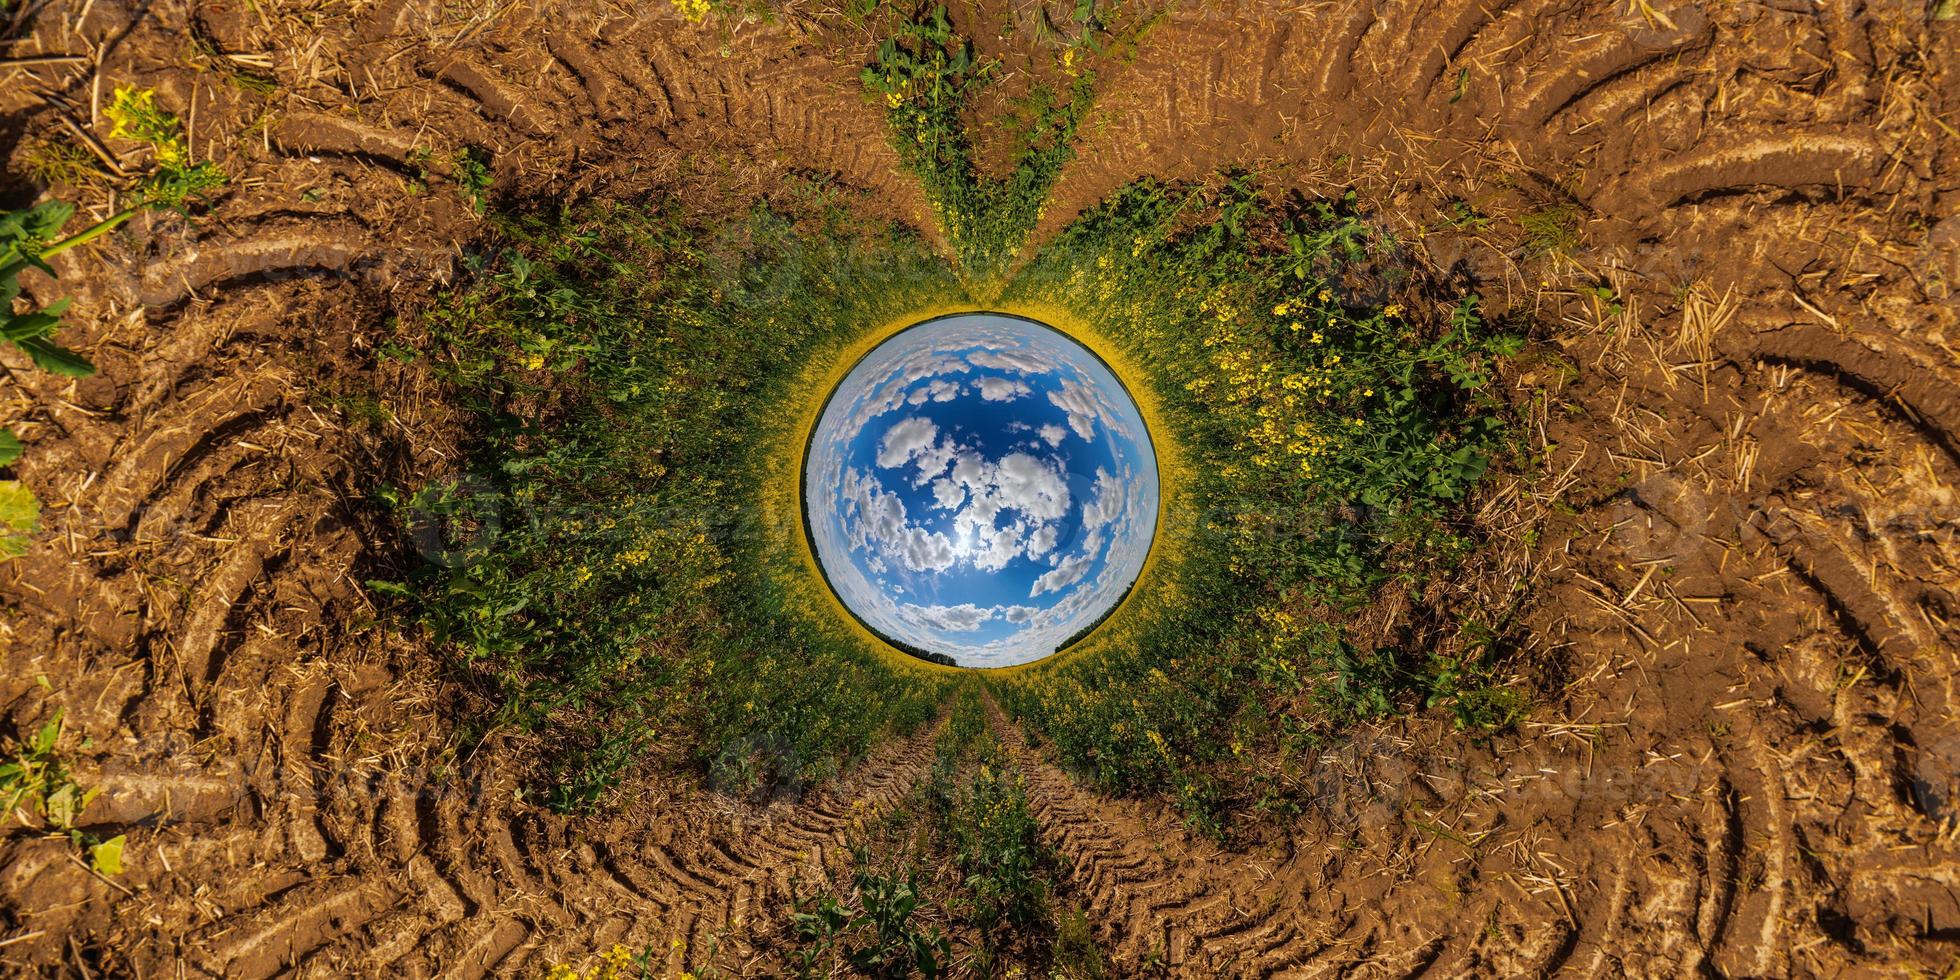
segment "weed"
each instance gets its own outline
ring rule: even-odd
[[[1448,226],[1457,230],[1480,231],[1488,227],[1490,219],[1468,201],[1457,199],[1449,202],[1445,220]]]
[[[80,377],[91,375],[95,369],[85,358],[49,339],[59,328],[69,301],[61,298],[42,308],[15,312],[15,301],[21,294],[19,276],[31,267],[53,274],[45,259],[114,228],[115,217],[74,236],[56,241],[62,227],[73,214],[73,206],[57,201],[48,201],[30,208],[0,215],[0,336],[30,356],[37,366],[58,374]],[[133,209],[123,214],[122,221],[134,214]]]
[[[1429,662],[1400,645],[1360,649],[1347,640],[1340,620],[1392,579],[1417,589],[1448,572],[1478,547],[1459,512],[1508,438],[1492,368],[1522,347],[1519,338],[1485,321],[1474,294],[1439,310],[1355,298],[1351,283],[1375,276],[1373,264],[1395,252],[1348,195],[1330,200],[1272,202],[1244,175],[1224,175],[1214,183],[1174,186],[1143,180],[1072,224],[1009,285],[1007,295],[1095,311],[1098,325],[1143,371],[1184,454],[1185,499],[1205,501],[1204,511],[1160,531],[1160,546],[1175,549],[1155,587],[1177,598],[1099,630],[1077,655],[997,685],[1014,712],[1049,736],[1062,756],[1112,791],[1163,791],[1200,831],[1223,833],[1220,817],[1240,799],[1265,794],[1270,813],[1289,808],[1251,782],[1277,748],[1257,720],[1281,708],[1266,699],[1311,698],[1316,725],[1339,725],[1387,714],[1434,692]],[[1482,659],[1466,662],[1439,703],[1462,707],[1466,725],[1500,721],[1512,711],[1470,677]]]
[[[24,555],[30,546],[32,536],[39,531],[40,502],[29,489],[17,480],[0,481],[0,561]],[[20,455],[20,445],[10,432],[5,432],[8,442],[6,459],[9,464]]]
[[[124,212],[125,217],[146,208],[182,209],[187,202],[223,185],[227,178],[213,162],[192,162],[190,144],[177,117],[156,107],[154,90],[119,85],[103,114],[112,124],[111,137],[139,141],[149,147],[155,165],[138,181],[136,193],[139,202]],[[120,221],[113,217],[104,223]]]
[[[477,213],[483,213],[487,203],[487,193],[493,181],[489,158],[486,152],[476,147],[464,146],[456,151],[452,160],[453,171],[459,192]]]
[[[919,179],[939,224],[947,236],[969,281],[983,283],[998,280],[1019,253],[1026,237],[1043,215],[1049,187],[1073,153],[1073,135],[1091,102],[1094,73],[1078,72],[1065,99],[1046,86],[1036,86],[1031,97],[1031,122],[1009,176],[1000,179],[984,175],[975,169],[962,115],[970,99],[994,75],[996,64],[975,60],[971,43],[955,31],[942,4],[934,6],[881,43],[872,64],[861,72],[865,89],[884,103],[894,145],[905,167]]]
[[[1102,980],[1109,975],[1105,960],[1093,937],[1087,916],[1080,909],[1071,909],[1056,919],[1056,934],[1052,955],[1054,975],[1062,980]]]
[[[121,874],[125,842],[123,834],[104,840],[80,830],[76,825],[86,807],[100,793],[98,789],[81,787],[57,749],[63,732],[63,714],[60,709],[25,742],[14,742],[5,749],[6,762],[0,762],[0,800],[4,800],[4,813],[13,814],[27,807],[51,829],[65,835],[89,855],[91,868],[104,875]]]
[[[951,948],[941,930],[912,921],[922,905],[918,876],[893,869],[881,871],[865,867],[868,857],[862,850],[853,852],[857,864],[851,896],[847,900],[833,894],[821,894],[797,900],[791,919],[793,933],[799,945],[792,955],[800,976],[826,975],[838,959],[872,977],[905,977],[915,972],[927,978],[937,977],[950,966]]]
[[[718,5],[711,0],[670,0],[671,6],[686,20],[693,23],[698,23],[705,19]]]
[[[776,469],[759,449],[800,369],[820,350],[946,282],[913,242],[846,225],[836,210],[819,205],[798,224],[765,206],[735,219],[740,251],[731,258],[702,248],[714,236],[663,200],[532,214],[491,213],[497,244],[469,260],[468,284],[442,297],[423,321],[431,347],[424,358],[478,414],[485,474],[425,485],[395,505],[428,562],[409,583],[387,586],[420,597],[424,620],[495,705],[479,728],[541,732],[550,746],[544,798],[559,811],[595,808],[659,745],[667,762],[691,768],[719,790],[753,798],[795,791],[834,772],[887,731],[905,731],[923,721],[941,696],[939,683],[890,667],[854,634],[818,614],[784,572],[797,559],[770,551],[771,528],[751,518]]]
[[[1534,255],[1564,255],[1575,251],[1580,243],[1578,208],[1570,205],[1559,205],[1524,214],[1519,220],[1528,252]]]
[[[22,293],[19,277],[32,268],[54,277],[49,261],[62,252],[100,238],[144,210],[155,208],[182,210],[190,200],[222,185],[226,177],[213,163],[192,163],[189,146],[176,117],[155,107],[153,90],[120,86],[103,114],[113,123],[112,137],[136,140],[149,145],[155,164],[136,184],[134,201],[110,216],[74,234],[62,238],[62,230],[76,210],[71,204],[52,199],[22,210],[0,213],[0,338],[26,353],[37,367],[67,377],[87,377],[96,370],[86,358],[52,340],[70,303],[60,298],[40,308],[17,309]],[[0,529],[0,560],[16,556],[25,548],[25,535],[32,533],[38,504],[25,489],[14,483],[4,492],[4,529]],[[19,440],[7,432],[13,458],[19,455]]]
[[[1036,822],[1030,810],[1024,779],[1017,773],[1009,775],[997,756],[981,764],[979,771],[949,814],[945,824],[969,894],[967,919],[987,939],[1026,929],[1047,918],[1049,887],[1039,868],[1047,859]]]
[[[28,176],[37,183],[45,186],[66,185],[72,187],[89,186],[103,181],[106,176],[94,156],[82,147],[72,142],[53,140],[33,140],[24,145],[21,151],[22,165]]]

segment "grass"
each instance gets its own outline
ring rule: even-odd
[[[1041,976],[1081,978],[1103,976],[1103,960],[1081,914],[1056,898],[1062,860],[1043,843],[1022,775],[988,726],[981,685],[967,681],[958,688],[946,723],[935,740],[933,766],[911,793],[888,812],[870,814],[853,842],[851,865],[799,899],[788,923],[789,963],[798,976],[833,976],[846,969],[868,976]]]
[[[935,5],[918,17],[901,23],[893,36],[883,41],[861,77],[866,91],[884,104],[892,142],[907,170],[917,178],[967,280],[982,292],[1005,275],[1041,216],[1051,185],[1073,153],[1073,137],[1092,100],[1094,73],[1079,72],[1064,94],[1042,84],[1033,87],[1028,108],[1031,118],[1007,177],[997,178],[978,172],[964,118],[970,100],[993,78],[998,66],[975,58],[971,42],[956,32],[943,6]]]
[[[1567,255],[1577,250],[1581,244],[1580,215],[1576,207],[1569,205],[1558,205],[1523,214],[1518,218],[1528,255]]]
[[[1003,679],[1000,695],[1071,764],[1111,791],[1165,793],[1204,831],[1221,834],[1230,813],[1295,806],[1274,775],[1332,729],[1415,706],[1447,707],[1464,726],[1485,730],[1515,721],[1518,699],[1493,683],[1491,645],[1446,638],[1447,654],[1350,632],[1349,622],[1387,589],[1418,599],[1479,546],[1465,512],[1473,489],[1505,442],[1504,412],[1493,391],[1495,363],[1520,347],[1517,336],[1483,321],[1476,296],[1438,297],[1407,284],[1397,303],[1365,299],[1399,271],[1378,260],[1396,253],[1348,199],[1310,201],[1269,197],[1248,177],[1227,177],[1206,185],[1134,184],[1069,227],[1006,290],[1007,299],[1035,295],[1086,314],[1140,368],[1185,459],[1182,498],[1169,503],[1159,546],[1170,550],[1153,601],[1090,639],[1081,653]]]
[[[895,667],[856,635],[818,614],[782,573],[797,562],[755,515],[778,461],[764,451],[798,373],[816,350],[890,316],[917,289],[944,288],[948,271],[902,232],[854,225],[844,211],[813,196],[800,212],[769,206],[703,219],[666,200],[491,215],[497,239],[470,262],[470,284],[442,296],[426,316],[429,361],[478,420],[477,470],[390,497],[428,561],[408,582],[378,583],[383,590],[418,597],[427,627],[495,706],[480,729],[529,733],[546,747],[539,794],[560,811],[590,809],[658,747],[665,761],[735,795],[759,798],[798,792],[861,755],[878,738],[923,722],[939,699],[939,682]]]

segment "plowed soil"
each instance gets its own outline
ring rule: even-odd
[[[1539,533],[1520,574],[1535,596],[1518,669],[1539,697],[1521,730],[1476,743],[1423,715],[1361,731],[1318,764],[1319,805],[1287,834],[1227,852],[1186,834],[1166,810],[1094,794],[1010,731],[1040,813],[1121,976],[1158,961],[1174,975],[1940,975],[1960,961],[1960,609],[1960,358],[1960,20],[1928,21],[1922,4],[1433,2],[1174,5],[1140,37],[1134,58],[1100,64],[1099,98],[1037,239],[1135,177],[1193,178],[1234,166],[1316,193],[1351,188],[1427,263],[1476,285],[1491,308],[1531,311],[1551,351],[1515,379],[1520,399],[1545,398],[1545,478],[1519,495]],[[455,429],[419,373],[374,355],[390,318],[448,279],[481,220],[443,175],[457,145],[487,149],[499,192],[762,195],[791,172],[868,190],[891,219],[931,227],[855,77],[874,40],[826,17],[686,24],[665,5],[55,0],[14,10],[0,70],[8,206],[31,200],[24,156],[37,141],[108,130],[99,108],[115,83],[151,85],[234,178],[207,217],[153,216],[29,286],[37,298],[76,297],[65,338],[101,367],[79,383],[34,370],[8,351],[0,411],[30,446],[16,473],[44,500],[43,533],[28,556],[0,565],[0,710],[16,729],[65,705],[84,783],[103,787],[84,826],[130,837],[131,868],[113,881],[90,874],[69,843],[10,822],[0,839],[0,962],[14,975],[519,975],[625,941],[740,965],[744,944],[778,928],[791,872],[841,841],[855,802],[896,800],[928,759],[928,732],[809,798],[750,805],[674,784],[604,818],[569,821],[519,798],[509,764],[524,747],[495,737],[464,759],[449,750],[460,702],[434,653],[388,629],[360,583],[405,559],[365,499],[378,473],[455,471]],[[954,7],[984,50],[1003,11]]]

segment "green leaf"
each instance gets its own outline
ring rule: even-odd
[[[0,466],[10,465],[19,459],[23,453],[24,447],[17,435],[7,428],[0,428]]]
[[[38,756],[46,755],[52,751],[58,740],[61,728],[62,712],[58,709],[51,720],[38,730],[32,744],[33,753]]]
[[[123,871],[123,855],[127,835],[119,835],[89,848],[91,866],[96,872],[108,876],[120,875]]]
[[[60,325],[59,315],[45,311],[40,311],[26,314],[6,316],[0,319],[0,338],[18,344],[24,341],[47,336],[53,333]]]
[[[74,213],[74,206],[58,200],[50,200],[25,210],[0,214],[0,245],[19,247],[24,254],[32,254],[39,250],[38,246],[53,238]]]
[[[73,377],[88,377],[95,373],[95,367],[82,356],[42,337],[16,341],[17,345],[27,351],[37,366],[56,374]]]
[[[47,794],[43,803],[44,812],[50,824],[56,828],[65,829],[72,827],[80,812],[79,799],[76,786],[72,783],[65,783]]]
[[[378,594],[395,598],[412,599],[417,597],[417,593],[407,586],[401,583],[385,580],[374,579],[365,581],[366,586],[372,591]]]
[[[19,556],[27,551],[31,535],[37,532],[40,503],[31,491],[18,481],[0,481],[0,560]]]

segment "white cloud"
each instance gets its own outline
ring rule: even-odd
[[[1038,558],[1054,549],[1057,538],[1057,527],[1052,524],[1042,524],[1029,538],[1026,548],[1027,553],[1030,558]]]
[[[1096,431],[1095,422],[1099,414],[1096,405],[1083,388],[1070,384],[1065,380],[1061,390],[1048,392],[1048,397],[1051,403],[1064,410],[1068,415],[1069,426],[1080,437],[1086,441],[1094,440]]]
[[[1093,499],[1084,503],[1081,514],[1083,527],[1093,530],[1108,524],[1121,513],[1125,502],[1122,488],[1119,482],[1104,469],[1099,467],[1096,474]]]
[[[1094,560],[1093,554],[1085,554],[1064,561],[1054,569],[1038,577],[1033,584],[1028,597],[1034,598],[1048,592],[1062,590],[1076,583],[1086,574]]]
[[[966,452],[958,455],[955,461],[951,477],[971,490],[982,491],[992,482],[993,467],[978,453]]]
[[[932,606],[922,606],[907,603],[900,607],[900,614],[912,623],[944,632],[969,632],[976,631],[997,613],[997,607],[982,608],[970,603],[953,606],[936,605]]]
[[[1041,426],[1039,434],[1052,447],[1058,447],[1066,437],[1067,433],[1061,426],[1050,424]]]
[[[1068,513],[1070,497],[1066,483],[1058,469],[1026,453],[1014,452],[1002,458],[997,467],[997,491],[1005,507],[1017,509],[1035,519],[1044,521],[1061,519]]]
[[[940,572],[949,568],[957,561],[951,541],[944,534],[928,532],[921,528],[908,527],[900,545],[901,562],[910,570],[916,572]]]
[[[1023,525],[1017,523],[988,532],[983,532],[973,559],[975,566],[981,570],[991,572],[999,571],[1021,553],[1023,547],[1021,540]]]
[[[929,400],[936,402],[946,402],[957,398],[962,390],[962,385],[956,382],[935,379],[928,384],[913,390],[906,400],[908,404],[915,406],[922,405]]]
[[[1026,374],[1045,374],[1057,367],[1055,361],[1034,352],[1018,350],[980,350],[969,353],[966,358],[967,362],[976,367],[1010,371]]]
[[[962,485],[949,478],[942,477],[931,482],[936,505],[941,509],[956,509],[966,498],[966,490]]]
[[[958,451],[950,439],[943,439],[936,445],[920,450],[915,457],[918,471],[912,482],[915,487],[923,486],[944,472]]]
[[[1030,394],[1032,390],[1026,383],[1014,379],[995,377],[989,377],[980,379],[978,386],[982,399],[989,401],[1007,401]]]
[[[939,572],[951,567],[956,559],[952,542],[942,533],[930,532],[909,523],[903,502],[894,494],[885,492],[871,476],[850,469],[839,497],[844,503],[843,521],[851,550],[875,551],[893,559],[904,569],[915,572]]]
[[[876,463],[882,468],[892,468],[904,465],[920,452],[933,446],[937,439],[938,433],[937,427],[930,419],[914,416],[899,421],[886,431],[881,441]]]

